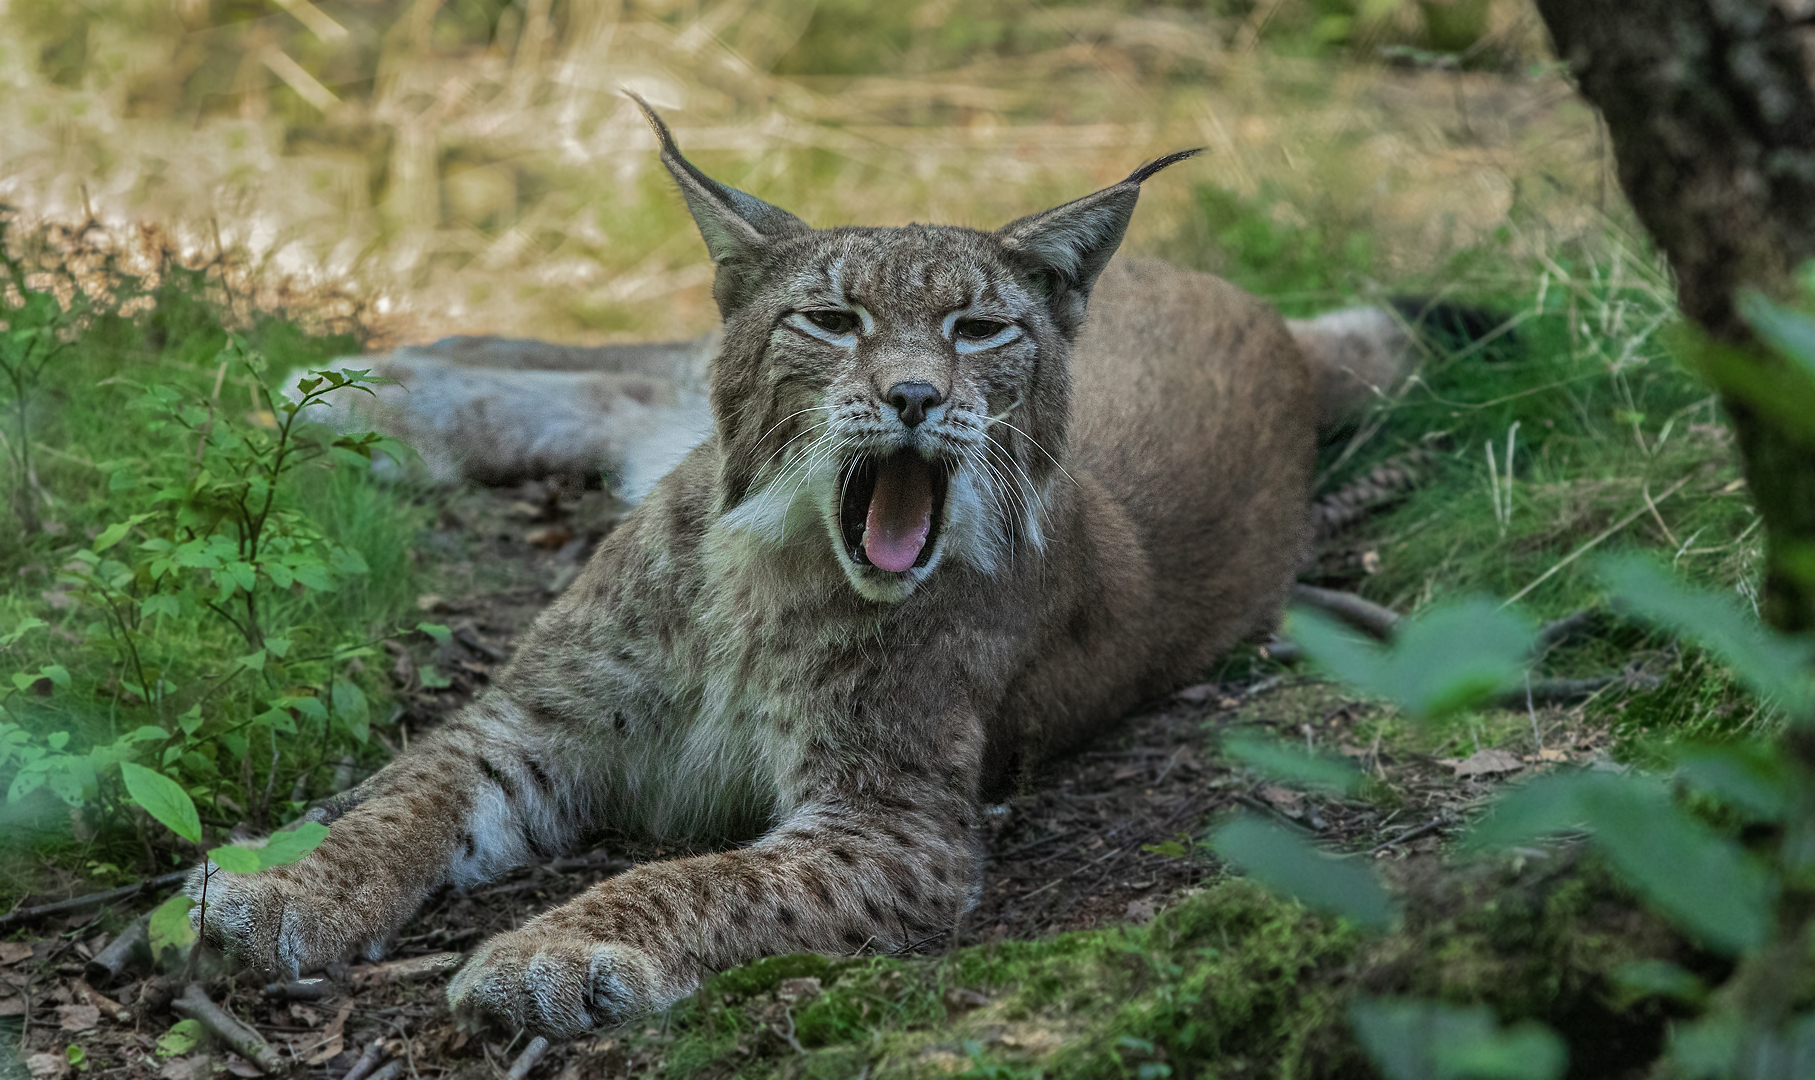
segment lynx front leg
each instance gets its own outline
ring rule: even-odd
[[[970,828],[973,812],[969,799],[917,793],[917,797],[876,795],[846,802],[826,802],[801,811],[757,844],[729,852],[644,866],[608,881],[483,946],[449,985],[449,999],[457,1016],[566,1038],[670,1004],[694,990],[705,975],[761,956],[789,952],[851,952],[865,947],[896,948],[948,927],[969,903],[978,863]]]
[[[587,785],[577,774],[581,761],[502,695],[493,693],[362,784],[311,813],[311,819],[329,823],[330,835],[313,853],[297,863],[243,876],[217,871],[208,879],[205,939],[231,957],[261,970],[295,975],[359,951],[376,960],[391,934],[413,914],[430,891],[445,882],[474,883],[565,845],[585,823]],[[202,871],[194,872],[186,892],[200,900]]]

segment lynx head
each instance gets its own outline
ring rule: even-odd
[[[1053,484],[1064,481],[1070,348],[1081,326],[1092,286],[1120,243],[1146,177],[1196,151],[1169,155],[1102,191],[987,232],[957,227],[811,228],[787,212],[711,179],[682,157],[666,127],[646,103],[637,98],[661,141],[662,159],[676,180],[716,266],[714,294],[726,327],[711,378],[712,405],[722,461],[718,496],[726,523],[777,545],[827,544],[852,587],[874,601],[900,601],[929,579],[947,557],[993,574],[1021,550],[1043,548],[1045,507]]]

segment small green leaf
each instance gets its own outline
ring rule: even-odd
[[[206,1034],[200,1023],[192,1019],[186,1019],[175,1024],[156,1040],[156,1052],[158,1056],[166,1058],[178,1057],[188,1054],[203,1044]]]
[[[71,1066],[80,1070],[86,1068],[87,1059],[85,1050],[79,1045],[71,1044],[66,1047],[65,1056]]]
[[[1618,874],[1668,920],[1727,955],[1741,954],[1762,944],[1769,935],[1778,884],[1757,858],[1681,809],[1660,784],[1648,780],[1603,773],[1586,773],[1534,780],[1500,801],[1470,836],[1470,848],[1509,846],[1549,833],[1575,828],[1590,830]]]
[[[1815,656],[1815,640],[1792,638],[1770,632],[1731,596],[1683,586],[1653,561],[1637,555],[1606,559],[1600,571],[1612,595],[1639,618],[1697,641],[1719,657],[1755,693],[1781,701],[1793,716],[1803,716],[1815,702],[1808,671]]]
[[[178,599],[175,595],[167,594],[154,594],[141,601],[140,608],[142,614],[148,616],[168,616],[176,619],[180,614],[180,604]]]
[[[122,777],[130,797],[156,819],[181,837],[193,843],[201,843],[201,826],[192,798],[176,782],[152,770],[130,762],[121,763]]]
[[[1391,649],[1361,639],[1327,616],[1304,608],[1293,609],[1285,631],[1321,666],[1362,689],[1383,696],[1419,718],[1434,719],[1478,705],[1520,682],[1535,635],[1528,621],[1487,599],[1478,597],[1434,606],[1401,622]]]
[[[1708,989],[1701,979],[1674,963],[1653,959],[1628,962],[1620,967],[1614,974],[1615,981],[1631,1002],[1652,997],[1668,997],[1698,1008],[1706,1000]]]
[[[296,862],[317,848],[329,835],[329,827],[318,822],[304,822],[290,829],[278,831],[271,836],[264,847],[256,849],[262,869]]]
[[[434,665],[423,665],[418,670],[418,677],[423,687],[430,689],[443,689],[452,685],[451,679],[441,674]]]
[[[354,682],[338,675],[334,680],[331,689],[331,699],[335,715],[344,722],[356,740],[363,743],[367,740],[369,732],[369,705],[363,692]]]
[[[1788,813],[1795,787],[1786,758],[1778,751],[1758,743],[1738,743],[1717,747],[1695,747],[1681,753],[1678,769],[1691,786],[1714,796],[1728,805],[1759,821],[1779,821]]]
[[[209,850],[208,856],[221,870],[236,874],[250,874],[260,869],[260,860],[256,849],[247,848],[234,845],[225,845]]]
[[[296,565],[293,569],[295,580],[306,587],[320,591],[334,591],[335,586],[324,565],[317,560]]]
[[[1246,735],[1232,735],[1223,740],[1223,749],[1246,765],[1280,782],[1321,789],[1343,795],[1353,794],[1361,785],[1363,777],[1353,766],[1342,760],[1323,756],[1315,756],[1279,742]]]
[[[0,646],[9,646],[17,642],[28,632],[48,625],[44,620],[34,617],[28,616],[23,618],[13,629],[0,636]]]
[[[204,721],[201,710],[201,706],[197,704],[177,717],[177,723],[185,735],[192,736],[200,728]]]
[[[319,698],[309,695],[295,695],[282,697],[273,703],[277,707],[294,708],[307,718],[322,721],[328,720],[328,710]]]
[[[253,723],[265,725],[274,731],[285,734],[295,734],[297,730],[294,720],[286,709],[273,707],[253,717]]]
[[[1527,1020],[1502,1029],[1486,1006],[1459,1007],[1436,1001],[1361,998],[1349,1008],[1349,1018],[1368,1054],[1388,1080],[1555,1080],[1563,1075],[1567,1062],[1567,1050],[1561,1039],[1545,1025]]]
[[[66,731],[57,731],[46,736],[46,743],[53,751],[60,751],[69,743],[70,733]]]
[[[281,658],[286,657],[292,642],[288,638],[278,637],[267,637],[264,642],[266,651],[272,655]]]
[[[71,684],[71,678],[69,672],[62,664],[45,664],[40,670],[40,675],[50,679],[55,685],[67,689]]]
[[[1759,336],[1781,354],[1795,363],[1806,379],[1815,380],[1815,319],[1800,312],[1776,304],[1758,292],[1743,289],[1737,299],[1737,306],[1742,316]]]
[[[148,513],[135,514],[123,522],[117,522],[107,527],[96,537],[92,550],[98,553],[108,550],[125,537],[130,530],[150,517]]]
[[[255,671],[262,671],[264,666],[267,654],[263,648],[252,653],[236,658],[236,663],[247,669]]]
[[[1295,898],[1310,907],[1338,914],[1366,928],[1385,929],[1395,918],[1393,899],[1365,865],[1321,853],[1285,827],[1245,816],[1225,824],[1215,832],[1210,846],[1220,855],[1272,889]]]
[[[173,949],[180,953],[188,949],[195,939],[195,932],[191,925],[190,912],[195,902],[186,895],[180,893],[167,900],[152,912],[148,922],[148,934],[154,959],[161,961],[164,953]]]
[[[452,634],[450,628],[442,624],[426,622],[418,622],[416,629],[427,635],[440,645],[449,645],[452,641]]]

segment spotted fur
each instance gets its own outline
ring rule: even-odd
[[[653,116],[664,154],[715,260],[724,331],[710,374],[713,430],[602,544],[578,580],[538,621],[484,698],[329,808],[329,839],[299,864],[211,883],[207,939],[257,967],[297,972],[364,948],[372,956],[436,886],[475,884],[607,825],[644,836],[722,844],[717,853],[641,865],[479,947],[448,989],[456,1013],[559,1037],[621,1021],[687,995],[706,974],[770,953],[900,948],[953,925],[977,897],[979,807],[1011,790],[1046,759],[1075,749],[1137,703],[1182,685],[1238,639],[1274,624],[1307,541],[1307,497],[1319,405],[1306,357],[1276,313],[1219,279],[1154,264],[1110,263],[1149,172],[992,232],[929,226],[817,230],[692,168]],[[940,530],[921,566],[891,574],[853,559],[839,509],[853,460],[906,447],[950,470]],[[943,399],[913,428],[883,398],[904,379],[938,387]]]

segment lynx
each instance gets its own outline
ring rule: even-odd
[[[1145,180],[1193,152],[1164,156],[1111,187],[987,232],[955,227],[811,228],[789,213],[711,179],[683,158],[662,120],[643,107],[716,268],[714,293],[724,324],[709,372],[712,429],[603,542],[578,579],[538,620],[487,694],[367,781],[310,813],[331,826],[327,840],[303,861],[247,876],[218,873],[209,884],[205,939],[255,968],[296,974],[360,951],[373,960],[434,888],[473,885],[529,860],[547,858],[602,826],[656,838],[719,841],[717,853],[643,864],[477,948],[447,990],[456,1015],[560,1038],[623,1021],[688,995],[707,974],[772,953],[901,948],[952,926],[978,895],[981,809],[1139,704],[1188,682],[1235,642],[1273,626],[1308,545],[1307,503],[1317,427],[1361,387],[1387,379],[1405,344],[1378,311],[1295,326],[1224,280],[1153,263],[1113,260]]]

